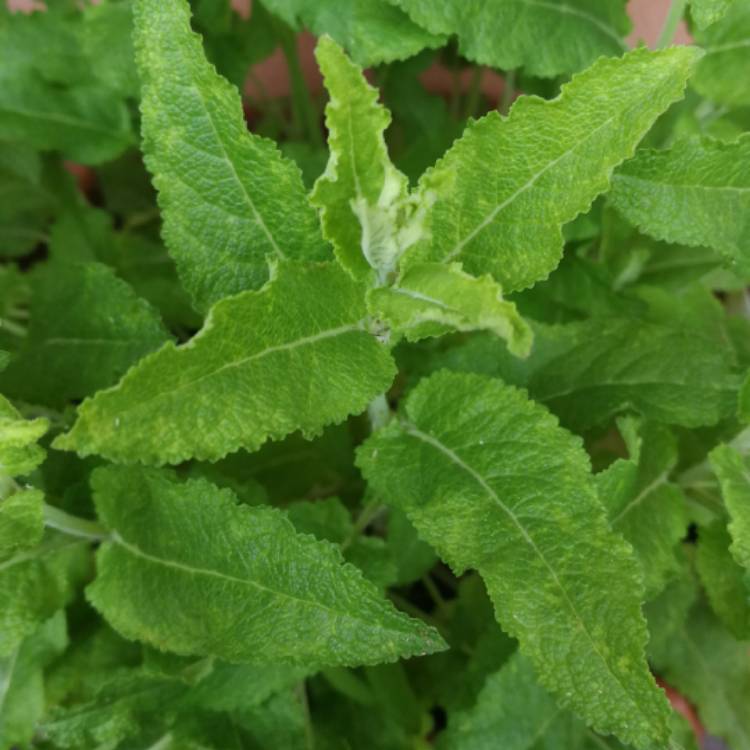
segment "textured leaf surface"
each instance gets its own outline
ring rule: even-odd
[[[357,459],[365,476],[384,500],[404,509],[421,534],[457,573],[471,567],[480,571],[505,631],[519,639],[522,651],[534,663],[543,684],[598,731],[617,734],[622,740],[644,748],[666,740],[668,709],[649,672],[644,657],[646,631],[640,608],[641,587],[637,565],[627,545],[608,528],[604,510],[598,501],[587,457],[578,439],[558,427],[554,417],[513,388],[485,377],[440,373],[422,381],[407,400],[403,415],[367,440]]]
[[[698,65],[692,84],[699,93],[712,101],[732,107],[750,105],[750,91],[744,82],[750,77],[750,2],[746,0],[734,0],[728,11],[721,20],[701,32],[695,32],[695,40],[705,51],[705,56]]]
[[[710,454],[710,462],[719,480],[723,498],[731,519],[728,528],[733,541],[730,549],[737,563],[750,572],[750,471],[747,460],[736,449],[723,444]]]
[[[608,511],[613,529],[623,535],[633,546],[642,565],[646,594],[650,598],[661,590],[670,576],[678,572],[680,567],[676,553],[679,544],[686,534],[688,523],[682,491],[669,480],[678,458],[676,440],[664,427],[654,423],[645,423],[639,431],[636,425],[626,421],[620,431],[633,433],[627,441],[631,458],[618,460],[596,477],[599,496]]]
[[[593,750],[597,748],[622,748],[615,740],[600,738],[587,730],[584,724],[562,709],[539,683],[530,662],[516,653],[502,669],[488,678],[474,706],[449,718],[448,729],[437,745],[440,750],[530,750],[574,748],[578,750]]]
[[[346,49],[358,63],[369,66],[410,57],[426,47],[439,47],[444,41],[444,37],[431,34],[420,26],[412,22],[404,12],[387,4],[384,0],[318,0],[312,3],[307,0],[262,0],[264,5],[291,26],[306,26],[316,35],[328,34]]]
[[[99,517],[112,533],[98,554],[96,581],[88,589],[89,599],[121,634],[176,653],[214,655],[233,662],[263,663],[282,661],[305,665],[351,665],[373,663],[439,650],[443,644],[437,632],[395,610],[355,568],[345,565],[339,552],[331,545],[298,533],[279,510],[238,505],[232,493],[199,479],[180,484],[166,471],[112,467],[96,470],[92,480]]]
[[[48,419],[40,418],[29,420],[24,419],[6,398],[0,395],[0,476],[9,477],[15,477],[28,474],[42,462],[45,454],[44,449],[37,444],[38,440],[47,432],[49,425]]]
[[[329,37],[322,37],[315,52],[331,99],[325,109],[330,155],[325,173],[317,181],[310,200],[320,209],[325,236],[333,243],[339,262],[356,277],[365,277],[372,267],[382,282],[390,278],[402,253],[423,235],[423,211],[417,212],[414,202],[409,198],[408,179],[391,164],[383,134],[390,122],[390,114],[378,101],[378,91],[369,85],[358,66],[350,61],[339,46]]]
[[[175,258],[184,284],[201,312],[220,298],[251,288],[259,288],[268,278],[268,257],[278,260],[289,258],[316,260],[325,258],[328,251],[320,235],[317,219],[307,200],[298,167],[280,154],[275,144],[248,132],[238,91],[218,75],[205,58],[200,38],[191,31],[189,7],[185,0],[139,0],[135,5],[135,38],[138,66],[142,82],[143,149],[159,195],[166,243]]]
[[[738,265],[745,273],[750,273],[750,242],[742,222],[736,218],[750,213],[750,137],[744,137],[732,143],[724,143],[707,139],[682,141],[667,151],[644,150],[618,170],[614,177],[611,199],[616,207],[628,220],[642,231],[658,239],[693,246],[705,246],[713,248]]]
[[[699,29],[703,29],[720,20],[727,12],[736,0],[690,0],[691,15]]]
[[[533,337],[531,330],[518,313],[515,304],[503,299],[501,287],[488,274],[477,279],[464,272],[459,264],[424,263],[410,266],[393,286],[373,289],[368,296],[368,304],[373,315],[387,323],[394,332],[414,341],[455,331],[489,330],[506,340],[510,351],[519,356],[527,356],[531,348]]]
[[[601,56],[617,56],[627,49],[623,40],[631,28],[623,0],[567,0],[563,2],[544,0],[491,0],[485,3],[473,4],[458,0],[388,0],[406,11],[413,20],[436,34],[457,34],[461,53],[474,62],[506,70],[522,67],[531,75],[547,77],[576,72],[588,66]]]
[[[682,47],[654,53],[640,48],[619,59],[602,59],[563,87],[560,96],[551,102],[528,96],[517,100],[508,119],[493,113],[469,125],[464,135],[420,182],[422,196],[441,188],[448,181],[452,190],[435,203],[432,212],[432,243],[418,245],[407,257],[435,261],[460,260],[469,274],[492,273],[506,292],[522,289],[547,276],[559,264],[563,246],[561,226],[589,208],[596,196],[607,190],[613,169],[633,154],[635,147],[661,112],[682,96],[685,83],[699,54],[695,49]]]
[[[29,549],[20,549],[9,555],[0,555],[0,658],[8,655],[44,621],[69,602],[75,586],[85,569],[86,556],[81,541],[52,532],[47,532],[40,545]]]
[[[43,269],[34,280],[30,328],[20,352],[0,378],[0,386],[9,395],[33,403],[60,406],[73,399],[80,399],[115,383],[132,364],[167,341],[169,336],[154,309],[136,296],[132,289],[105,266],[97,263],[80,264],[55,264]]]
[[[43,506],[43,494],[40,490],[29,488],[14,492],[7,497],[0,499],[0,559],[7,559],[14,551],[35,546],[41,540],[44,529]]]
[[[316,266],[281,266],[275,279],[260,292],[250,291],[222,301],[213,308],[202,331],[189,343],[179,347],[169,344],[136,365],[115,388],[100,393],[80,406],[78,421],[71,432],[57,439],[54,446],[78,451],[82,455],[97,453],[122,462],[177,463],[190,457],[215,460],[242,447],[254,451],[268,439],[279,439],[298,429],[311,436],[327,425],[364,410],[371,399],[388,388],[396,372],[388,350],[365,330],[364,290],[333,264]]]

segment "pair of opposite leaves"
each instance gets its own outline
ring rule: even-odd
[[[493,114],[474,124],[412,192],[389,162],[381,134],[389,121],[359,72],[330,40],[318,50],[332,99],[327,112],[333,156],[313,195],[340,265],[322,262],[329,255],[297,171],[270,143],[247,134],[237,93],[206,64],[183,0],[136,3],[136,39],[143,90],[144,151],[160,195],[166,239],[198,308],[211,310],[203,331],[182,348],[169,344],[136,365],[117,386],[84,402],[74,429],[55,445],[124,462],[175,463],[188,458],[215,459],[242,447],[251,450],[300,428],[307,435],[362,409],[389,386],[396,371],[388,349],[372,328],[373,312],[383,316],[396,333],[416,338],[458,328],[487,327],[518,343],[526,332],[491,278],[475,279],[448,262],[458,260],[470,273],[490,273],[508,290],[521,289],[546,276],[558,263],[562,248],[561,227],[607,189],[613,168],[629,156],[657,116],[680,96],[698,53],[686,48],[654,53],[639,49],[618,60],[603,60],[571,82],[555,102],[523,98],[506,121]],[[406,417],[378,433],[361,449],[360,462],[369,481],[386,499],[401,503],[421,532],[458,571],[472,566],[482,572],[507,630],[517,636],[546,685],[594,727],[642,747],[666,743],[668,707],[650,677],[642,654],[647,632],[639,608],[638,570],[626,546],[609,531],[582,446],[544,410],[497,381],[458,375],[438,375],[420,385],[406,404]],[[205,650],[214,630],[181,641],[178,613],[171,623],[128,625],[134,610],[122,596],[109,597],[121,581],[138,579],[136,566],[148,565],[156,591],[159,575],[194,574],[198,568],[147,551],[161,524],[134,526],[138,544],[120,531],[121,519],[104,549],[94,598],[121,629],[178,651]],[[439,642],[412,623],[407,629],[412,645],[397,644],[379,659],[431,650]],[[488,308],[462,309],[468,296],[459,284],[484,288]],[[328,639],[328,660],[338,650],[344,663],[367,661]],[[267,255],[279,263],[274,279],[257,292],[268,277]],[[221,562],[217,558],[199,570],[210,579]],[[120,565],[105,565],[108,556],[124,555]]]

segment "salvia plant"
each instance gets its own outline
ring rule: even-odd
[[[750,147],[750,0],[674,0],[657,50],[624,42],[632,27],[622,0],[258,0],[244,18],[220,0],[109,0],[96,4],[51,0],[29,15],[0,9],[0,451],[0,749],[153,750],[598,750],[690,750],[708,732],[734,750],[750,750],[750,385]],[[278,51],[288,64],[291,96],[268,93],[254,65]],[[297,53],[297,31],[311,30],[327,96],[317,95]],[[452,83],[448,94],[430,93],[421,76],[432,65]],[[685,18],[695,44],[671,46],[680,19]],[[498,102],[483,87],[494,75],[505,83]]]

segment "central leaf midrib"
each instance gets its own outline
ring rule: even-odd
[[[641,711],[641,707],[626,688],[619,676],[615,673],[599,650],[587,626],[556,573],[534,540],[510,508],[501,501],[497,494],[482,476],[451,449],[433,436],[420,430],[410,422],[402,421],[402,425],[406,433],[434,447],[444,455],[454,464],[474,479],[487,494],[509,518],[519,531],[524,539],[547,569],[554,583],[561,593],[568,607],[591,645],[592,650],[604,666],[606,671],[615,681],[630,704],[637,710]],[[648,716],[647,712],[641,715]]]
[[[371,628],[373,624],[372,619],[360,616],[358,612],[353,613],[335,609],[320,602],[312,599],[305,599],[286,592],[271,588],[249,578],[242,578],[209,568],[200,568],[177,561],[153,555],[143,550],[137,545],[125,539],[118,530],[113,529],[111,533],[111,543],[119,546],[131,554],[153,564],[174,569],[189,575],[201,575],[215,578],[253,588],[279,598],[285,599],[314,607],[325,611],[335,616],[364,623]],[[389,630],[389,632],[399,632],[378,626],[378,630]]]

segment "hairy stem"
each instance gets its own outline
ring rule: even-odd
[[[280,33],[281,47],[286,60],[290,77],[292,101],[292,106],[295,118],[299,121],[306,132],[307,137],[314,146],[323,146],[323,137],[315,106],[304,77],[298,54],[296,35],[292,32],[286,29]]]
[[[501,98],[498,107],[499,112],[504,116],[507,115],[513,102],[516,92],[516,70],[510,70],[505,73]]]

